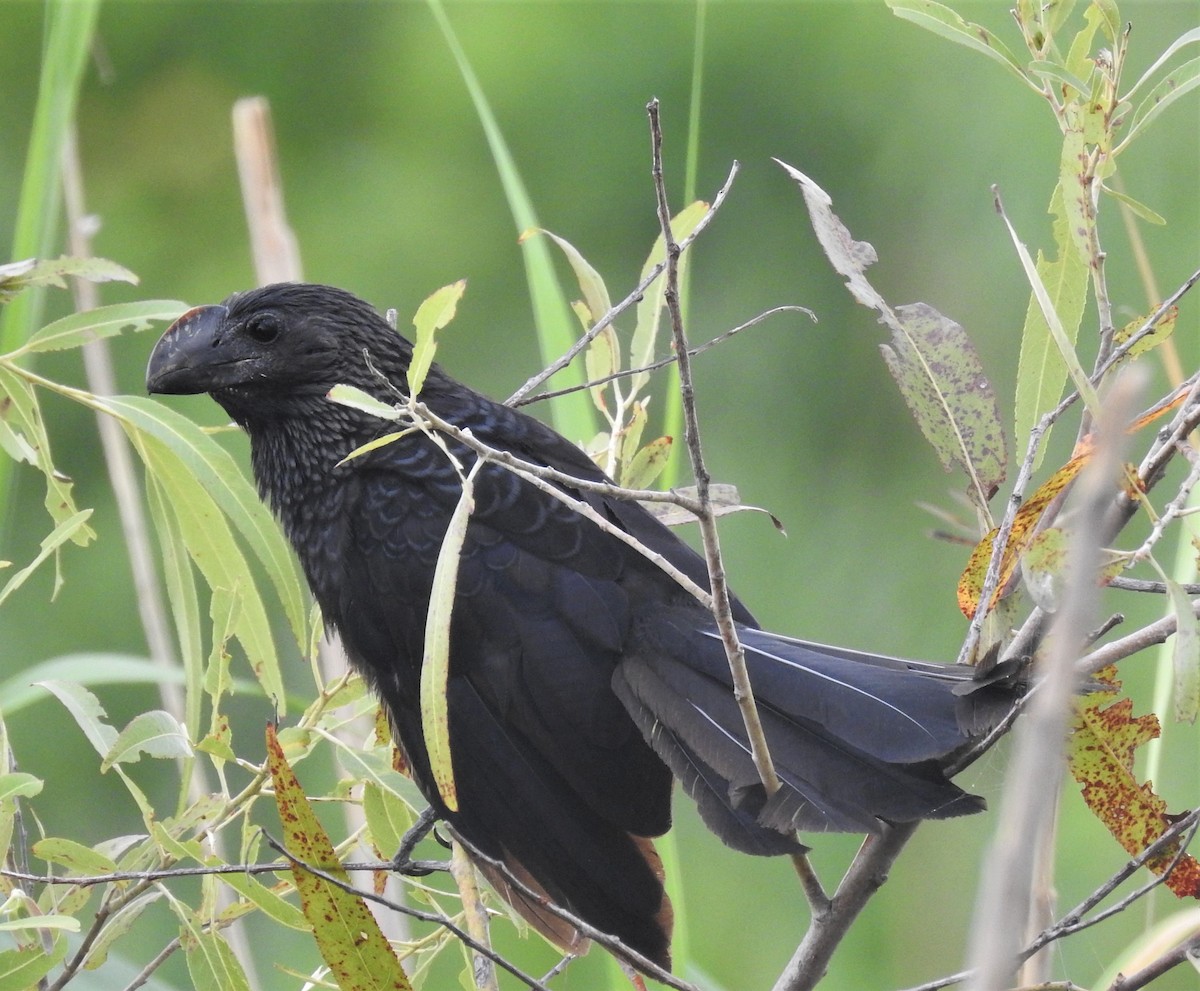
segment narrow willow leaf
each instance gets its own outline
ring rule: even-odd
[[[219,931],[205,929],[198,919],[190,922],[181,934],[181,942],[193,988],[197,991],[250,991],[250,984],[241,965]]]
[[[397,420],[401,414],[396,405],[383,402],[361,389],[347,384],[337,384],[328,392],[327,397],[332,402],[387,420]]]
[[[304,864],[317,868],[339,881],[348,883],[348,876],[342,868],[326,832],[318,819],[286,758],[272,724],[267,727],[267,765],[271,774],[287,850],[298,862],[292,868],[293,879],[300,894],[303,911],[312,927],[317,947],[340,988],[395,989],[406,991],[411,987],[395,954],[371,913],[359,896],[306,870]]]
[[[1173,104],[1200,85],[1200,58],[1193,58],[1170,72],[1166,77],[1153,87],[1136,109],[1128,129],[1123,136],[1118,151],[1127,147],[1134,137],[1144,129]]]
[[[824,190],[798,170],[778,162],[800,186],[817,238],[835,270],[842,275],[853,298],[876,311],[890,333],[890,340],[881,347],[884,359],[920,429],[947,470],[956,465],[967,471],[969,495],[982,514],[988,515],[987,502],[1007,473],[1007,446],[993,391],[975,349],[962,327],[926,304],[918,303],[892,308],[866,279],[865,271],[878,257],[868,242],[855,241],[832,209],[832,200]]]
[[[117,417],[133,440],[140,431],[156,437],[172,451],[184,467],[212,498],[240,533],[261,563],[279,598],[297,643],[306,644],[308,640],[307,622],[308,598],[306,590],[299,577],[290,547],[256,490],[229,453],[192,421],[159,402],[145,397],[119,396],[100,399],[100,405]]]
[[[188,309],[188,305],[179,301],[151,300],[132,303],[110,305],[70,315],[45,326],[29,338],[15,354],[70,349],[86,343],[115,335],[130,327],[137,332],[152,328],[155,321],[174,321]]]
[[[102,258],[64,256],[54,259],[31,259],[0,265],[0,304],[6,302],[25,289],[42,286],[67,287],[67,277],[72,277],[98,283],[116,281],[121,281],[136,285],[138,281],[136,275],[119,264]]]
[[[184,728],[171,714],[161,710],[152,710],[135,716],[120,733],[102,762],[101,771],[107,771],[113,764],[138,762],[143,754],[158,758],[184,758],[192,756],[192,750]]]
[[[1147,206],[1124,193],[1104,185],[1102,191],[1120,203],[1141,219],[1149,223],[1159,226],[1166,225],[1166,220],[1162,216]]]
[[[1136,92],[1153,77],[1156,72],[1178,51],[1189,44],[1200,43],[1200,26],[1189,30],[1174,40],[1145,72],[1124,96],[1125,101],[1131,100]]]
[[[637,489],[649,488],[654,483],[665,467],[672,449],[672,437],[662,436],[651,441],[639,450],[622,474],[622,483],[625,487]]]
[[[646,292],[637,306],[637,320],[630,344],[630,368],[640,368],[652,363],[655,357],[664,305],[665,279],[659,278]],[[678,242],[689,236],[708,212],[709,205],[701,200],[688,205],[672,218],[671,225],[672,236]],[[660,232],[640,272],[639,281],[644,280],[653,268],[665,260],[665,242]],[[641,372],[631,377],[629,397],[636,395],[649,379],[649,373]],[[689,266],[689,256],[685,253],[679,259],[679,273],[681,285],[684,280]]]
[[[1007,46],[982,26],[966,21],[951,9],[932,0],[887,0],[887,4],[897,16],[920,26],[944,38],[983,54],[1002,65],[1024,82],[1029,83],[1020,64]]]
[[[398,852],[402,838],[415,821],[412,809],[406,803],[393,793],[368,780],[363,786],[362,801],[364,815],[375,852],[382,858],[391,858]]]
[[[201,688],[204,669],[204,657],[201,634],[199,601],[193,571],[183,538],[173,514],[169,510],[161,484],[148,472],[146,480],[147,505],[158,536],[164,581],[171,610],[185,682],[185,722],[193,739],[199,735],[202,704]]]
[[[39,981],[54,967],[65,958],[68,948],[67,939],[60,937],[52,937],[48,953],[43,945],[0,951],[0,991],[27,991],[38,986]]]
[[[524,232],[519,240],[523,242],[529,237],[539,233],[547,236],[563,251],[576,277],[592,323],[596,322],[611,309],[610,295],[602,277],[575,247],[567,240],[545,229],[538,228]]]
[[[79,932],[81,927],[80,921],[74,917],[58,914],[44,914],[30,917],[0,920],[0,932],[12,932],[32,930],[50,930]]]
[[[55,524],[61,524],[78,513],[73,497],[71,480],[56,469],[51,455],[49,440],[33,388],[0,361],[0,417],[6,421],[7,432],[16,434],[23,438],[22,450],[36,452],[33,462],[43,475],[46,483],[45,507]],[[71,538],[78,546],[85,546],[96,536],[89,526],[76,529]]]
[[[1200,628],[1189,596],[1179,583],[1167,579],[1167,586],[1173,611],[1177,624],[1172,653],[1174,676],[1174,714],[1177,721],[1194,723],[1200,710]]]
[[[23,772],[0,773],[0,802],[20,797],[31,797],[40,793],[43,787],[42,780],[31,774]]]
[[[1035,294],[1031,293],[1022,333],[1016,392],[1014,437],[1026,437],[1041,417],[1058,403],[1067,379],[1067,369]],[[1074,346],[1081,325],[1088,294],[1089,271],[1068,229],[1068,219],[1063,201],[1062,178],[1050,201],[1049,211],[1054,218],[1053,228],[1057,257],[1051,262],[1039,254],[1036,267],[1068,341]],[[1035,467],[1040,464],[1046,447],[1044,441],[1037,451]]]
[[[353,460],[401,439],[408,434],[410,430],[388,432],[356,448],[350,452],[338,462],[337,468]]]
[[[98,651],[75,653],[42,661],[0,683],[0,710],[6,717],[34,702],[45,699],[45,693],[33,685],[39,681],[52,679],[77,682],[84,685],[113,684],[181,684],[184,678],[178,670],[161,666],[148,659],[125,654]]]
[[[33,854],[40,859],[66,868],[71,874],[89,876],[99,876],[114,873],[117,869],[116,863],[109,857],[75,840],[58,837],[46,837],[33,844]]]
[[[147,908],[163,897],[161,890],[153,888],[120,905],[108,918],[96,938],[91,944],[83,963],[84,970],[95,970],[107,961],[109,951],[115,942],[125,936]]]
[[[37,683],[42,687],[54,694],[63,704],[74,718],[87,739],[102,757],[109,751],[118,734],[116,730],[105,721],[106,713],[95,695],[79,684],[54,680],[45,680]]]
[[[311,924],[300,909],[284,899],[280,891],[290,890],[290,885],[286,888],[281,884],[271,887],[266,886],[252,875],[224,873],[219,877],[240,895],[274,921],[288,928],[306,932],[311,930]]]
[[[92,514],[91,508],[78,512],[58,525],[55,529],[42,540],[39,552],[29,564],[12,575],[0,592],[0,605],[22,585],[36,569],[50,557],[56,554],[64,543],[73,539],[79,531],[86,528],[86,522]],[[54,595],[61,584],[61,576],[55,582]]]
[[[1136,342],[1128,351],[1128,357],[1133,358],[1147,353],[1160,345],[1175,332],[1179,310],[1177,306],[1172,306],[1158,319],[1151,329]],[[1130,339],[1146,322],[1147,317],[1138,317],[1117,330],[1114,335],[1114,344],[1120,346]]]
[[[281,707],[287,705],[278,656],[264,605],[244,555],[234,539],[225,517],[205,489],[197,486],[185,463],[164,443],[149,434],[134,434],[134,444],[147,468],[162,486],[165,504],[171,509],[188,552],[211,588],[239,589],[242,601],[236,632],[256,677],[269,697]]]
[[[410,397],[418,397],[436,352],[436,334],[454,318],[457,305],[466,289],[467,281],[463,279],[437,290],[421,303],[413,319],[415,333],[413,353],[407,373],[407,378]]]
[[[620,345],[614,328],[610,325],[597,334],[585,352],[585,366],[588,380],[592,381],[606,378],[620,368]],[[608,409],[604,398],[607,384],[593,386],[591,392],[594,404],[603,413]]]
[[[464,479],[459,500],[451,516],[435,567],[426,622],[420,687],[422,728],[429,755],[431,773],[442,799],[451,811],[459,809],[453,770],[446,695],[450,652],[450,632],[460,558],[474,504],[473,482],[484,461],[478,460]]]
[[[1001,217],[1007,229],[1052,339],[1065,365],[1068,375],[1093,417],[1099,415],[1099,400],[1095,390],[1081,364],[1048,290],[1026,248],[1006,214],[1001,210]],[[1071,207],[1072,195],[1069,178],[1063,193],[1069,226],[1078,221]],[[1078,232],[1072,227],[1074,237],[1079,238]]]

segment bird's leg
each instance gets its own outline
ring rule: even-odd
[[[437,813],[433,807],[427,807],[418,817],[402,838],[399,848],[392,861],[392,870],[407,876],[425,876],[438,871],[445,871],[450,868],[447,863],[440,861],[414,861],[411,857],[413,850],[431,831],[437,819]]]

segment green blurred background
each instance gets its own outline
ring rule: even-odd
[[[924,300],[962,323],[975,340],[1010,424],[1016,353],[1029,290],[991,200],[993,182],[1030,249],[1051,248],[1047,203],[1055,182],[1060,137],[1047,107],[995,64],[895,18],[881,2],[708,4],[697,193],[710,199],[737,158],[743,169],[721,214],[694,249],[690,337],[705,340],[776,304],[804,304],[820,318],[778,317],[696,361],[702,421],[713,475],[784,519],[786,540],[757,515],[723,522],[728,567],[737,590],[771,629],[875,651],[952,660],[966,628],[953,594],[967,550],[927,537],[933,522],[917,501],[952,506],[963,479],[944,474],[905,409],[878,354],[884,331],[848,295],[817,249],[798,192],[770,158],[785,159],[824,186],[851,232],[879,250],[872,281],[893,304]],[[470,286],[438,355],[451,372],[492,395],[506,396],[539,365],[518,237],[468,93],[432,14],[422,2],[382,3],[106,3],[78,111],[88,206],[103,222],[94,249],[139,273],[140,287],[103,286],[105,302],[149,297],[211,303],[254,282],[231,145],[229,109],[236,98],[259,93],[271,100],[288,208],[309,280],[336,283],[407,317],[434,288],[465,276]],[[696,17],[693,3],[511,3],[449,4],[446,9],[511,147],[543,225],[572,241],[607,278],[615,299],[628,291],[656,233],[645,102],[662,100],[667,181],[680,208]],[[46,658],[90,648],[144,654],[119,528],[90,418],[54,399],[46,400],[58,465],[75,479],[79,504],[96,506],[97,544],[65,555],[66,586],[51,604],[51,574],[43,572],[0,612],[3,678]],[[886,988],[918,983],[961,967],[980,857],[996,816],[925,827],[835,958],[825,988]],[[748,859],[720,848],[680,799],[679,830],[694,963],[727,988],[768,988],[793,950],[808,914],[788,864]],[[56,702],[18,711],[9,723],[20,766],[49,781],[36,806],[48,832],[90,842],[139,827],[135,811]],[[1141,230],[1163,295],[1196,268],[1200,142],[1195,99],[1169,111],[1121,162],[1126,189],[1169,220]],[[11,233],[36,91],[44,12],[38,3],[0,5],[0,246]],[[1067,786],[1058,883],[1062,906],[1075,903],[1124,859]],[[1200,17],[1198,3],[1126,0],[1121,15],[1133,23],[1128,83]],[[1056,970],[1086,985],[1147,922],[1141,907],[1057,950]],[[5,516],[0,558],[29,560],[47,529],[38,478],[23,468]],[[1118,323],[1148,308],[1114,204],[1101,220]],[[1195,735],[1170,727],[1162,791],[1174,809],[1196,802]],[[317,957],[302,937],[273,932],[258,974],[263,988],[295,987],[269,961],[312,967]],[[139,393],[151,335],[116,341],[121,388]],[[857,837],[819,838],[814,861],[829,883],[854,853]],[[962,776],[964,786],[996,797],[1007,758],[1002,747]],[[115,724],[156,703],[152,691],[99,690]],[[144,961],[174,931],[166,915],[140,923],[127,950]],[[1019,47],[1005,2],[957,5]],[[1177,338],[1188,369],[1197,364],[1195,302],[1187,303]],[[608,972],[589,961],[559,980],[563,988],[599,987]],[[46,356],[45,374],[82,382],[77,356]],[[1123,673],[1145,706],[1151,663],[1136,659]],[[211,402],[172,401],[208,424],[221,421]],[[532,945],[515,951],[534,973],[553,956]],[[160,976],[183,988],[187,974],[176,960]],[[240,714],[261,723],[267,707],[244,699]],[[67,312],[67,294],[49,297],[47,317]],[[153,788],[155,769],[139,765],[134,774]],[[1161,986],[1194,987],[1177,974]]]

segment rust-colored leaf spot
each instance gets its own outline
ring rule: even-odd
[[[318,949],[341,989],[391,989],[395,991],[411,991],[411,986],[395,954],[363,900],[355,893],[311,872],[314,867],[340,882],[349,882],[327,834],[315,814],[277,738],[275,725],[269,722],[266,732],[268,770],[271,774],[287,850],[296,861],[291,869],[305,917],[312,926]]]
[[[1008,585],[1021,555],[1029,546],[1042,515],[1053,500],[1059,496],[1090,458],[1092,450],[1085,440],[1076,454],[1039,487],[1017,512],[1001,561],[1000,580],[987,608],[992,609]],[[1000,529],[995,527],[976,545],[960,578],[957,593],[959,607],[968,618],[973,618],[977,608],[994,541]]]
[[[1111,687],[1106,691],[1096,692],[1077,700],[1069,756],[1069,769],[1090,809],[1131,856],[1138,855],[1167,831],[1175,817],[1167,811],[1165,801],[1154,792],[1150,782],[1138,782],[1133,770],[1135,749],[1160,734],[1159,720],[1153,713],[1134,717],[1132,701],[1125,697],[1104,705],[1119,689],[1114,668],[1105,669],[1096,678]],[[1200,897],[1200,864],[1187,853],[1181,857],[1164,883],[1178,896]],[[1161,875],[1180,851],[1175,843],[1147,862],[1147,868]]]

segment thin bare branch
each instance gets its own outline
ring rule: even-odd
[[[631,292],[605,314],[559,359],[529,379],[505,401],[506,405],[515,406],[556,373],[564,368],[587,347],[596,336],[627,310],[642,300],[644,292],[666,271],[667,261],[656,264]],[[681,241],[678,246],[680,252],[687,250],[713,219],[726,198],[740,167],[739,163],[734,161],[726,181],[718,191],[709,208],[690,234]]]
[[[515,401],[510,400],[508,404],[518,407],[594,388],[613,381],[659,370],[676,362],[677,358],[673,354],[638,368],[619,370],[608,375],[579,384],[557,390],[541,392]],[[693,357],[721,344],[743,331],[758,325],[770,317],[785,312],[799,312],[807,315],[816,323],[816,315],[806,307],[795,305],[781,305],[768,310],[702,344],[689,348],[689,355]]]
[[[972,991],[998,991],[1013,987],[1028,924],[1037,840],[1053,827],[1063,769],[1067,718],[1075,692],[1077,659],[1093,623],[1098,594],[1094,576],[1100,562],[1099,538],[1119,473],[1127,423],[1134,409],[1134,386],[1127,374],[1115,383],[1103,405],[1095,455],[1081,475],[1073,496],[1080,511],[1072,532],[1067,583],[1042,673],[1040,690],[1029,706],[1018,735],[993,846],[985,859],[980,902],[972,928]]]

